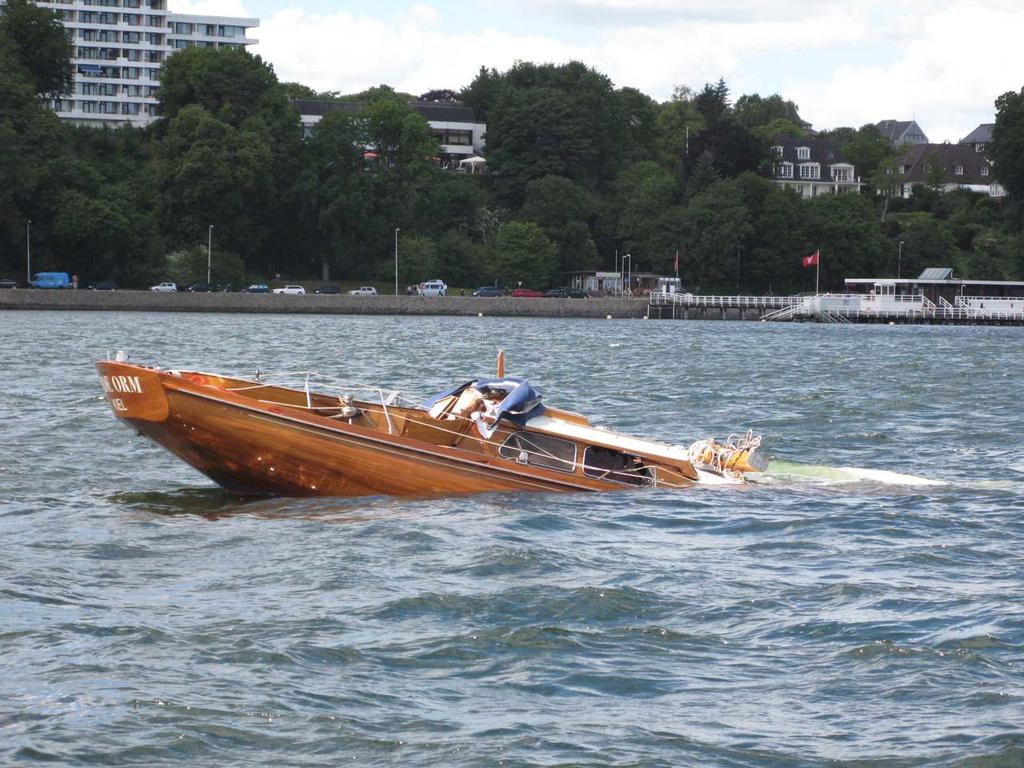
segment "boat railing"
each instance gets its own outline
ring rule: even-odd
[[[347,403],[351,404],[355,393],[367,393],[366,399],[359,398],[359,407],[364,411],[378,414],[384,418],[389,434],[395,434],[395,425],[389,407],[394,406],[418,408],[422,399],[412,400],[402,394],[401,390],[386,390],[376,385],[363,384],[309,371],[258,371],[252,384],[236,387],[227,387],[227,391],[252,393],[261,388],[280,387],[306,393],[306,405],[288,404],[290,408],[320,412],[327,409],[336,408],[341,414]],[[490,442],[474,429],[467,429],[467,421],[475,428],[476,423],[467,416],[452,414],[442,419],[431,420],[432,428],[451,437],[453,444],[458,441],[472,441],[480,445]],[[664,475],[672,475],[683,485],[690,481],[684,474],[659,464],[656,470]],[[314,405],[313,397],[317,395],[330,395],[340,398],[337,406]],[[516,450],[531,458],[549,459],[550,455],[543,451],[520,447]],[[600,467],[591,467],[580,459],[573,463],[584,470],[599,471]],[[638,471],[650,469],[655,478],[654,466],[644,463],[637,466]],[[280,404],[278,400],[256,398],[260,402],[271,404]]]
[[[393,405],[415,407],[421,401],[411,399],[403,394],[401,390],[386,390],[377,385],[360,383],[311,371],[268,371],[258,370],[252,383],[244,386],[230,387],[228,391],[245,392],[253,392],[263,388],[278,387],[296,389],[305,393],[307,398],[306,409],[323,408],[312,404],[312,394],[325,394],[341,398],[352,397],[356,392],[368,398],[374,397],[380,401],[383,409]]]

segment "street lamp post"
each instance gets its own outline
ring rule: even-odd
[[[898,258],[897,279],[899,279],[901,275],[901,263],[902,249],[905,241],[899,241],[898,246]]]
[[[208,228],[208,258],[207,283],[207,287],[209,288],[211,280],[212,250],[212,232],[215,226],[211,224]]]
[[[740,285],[741,263],[741,250],[742,246],[739,244],[737,244],[737,256],[736,279],[736,296],[740,295]]]
[[[28,219],[26,226],[26,250],[27,272],[27,283],[31,283],[31,219]]]
[[[625,283],[623,287],[623,296],[625,296],[627,290],[631,289],[631,269],[632,265],[631,254],[626,253],[622,257],[623,270],[625,274]],[[628,269],[625,265],[627,259],[629,263]]]
[[[398,293],[398,239],[400,228],[396,227],[394,232],[395,240],[394,246],[395,256],[395,286],[394,290],[397,297]]]

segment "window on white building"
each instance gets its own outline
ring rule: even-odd
[[[781,145],[776,145],[771,148],[772,153],[775,157],[782,158],[784,149]]]
[[[780,163],[775,163],[775,173],[779,178],[788,179],[793,178],[793,164],[785,161]]]
[[[820,165],[817,163],[804,163],[799,166],[800,170],[799,173],[801,179],[820,179]]]
[[[975,144],[975,151],[979,153],[986,151],[985,150],[986,144],[984,143],[979,143]]]
[[[798,160],[806,160],[810,159],[810,147],[797,147],[796,150]]]
[[[954,172],[954,174],[960,176],[964,174],[964,167],[961,165],[955,165]]]
[[[983,176],[988,176],[989,174],[989,168],[986,166],[981,166],[980,171],[980,175]]]

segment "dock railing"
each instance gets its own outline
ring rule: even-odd
[[[748,308],[765,310],[762,319],[770,321],[789,321],[797,319],[818,319],[824,322],[903,320],[914,322],[995,322],[1024,323],[1024,302],[977,297],[956,298],[956,305],[941,297],[937,305],[922,295],[833,294],[782,296],[747,296],[703,295],[688,293],[655,292],[650,295],[650,306],[655,307],[675,306],[707,308]]]
[[[773,309],[796,305],[801,303],[808,297],[800,296],[751,296],[701,295],[689,293],[679,293],[662,291],[650,293],[650,304],[655,305],[666,306],[675,304],[684,306],[730,308],[754,308]]]

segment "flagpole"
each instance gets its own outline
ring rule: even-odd
[[[820,266],[820,248],[816,253],[816,285],[815,296],[819,295],[819,288]]]

